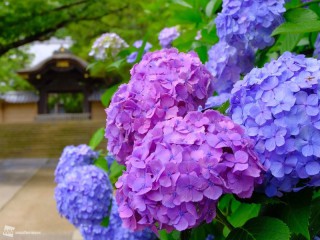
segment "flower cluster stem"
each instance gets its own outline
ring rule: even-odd
[[[221,209],[217,208],[217,213],[216,211],[217,216],[216,217],[217,221],[218,221],[228,228],[231,232],[234,228],[230,222],[229,222],[225,216],[220,210]]]

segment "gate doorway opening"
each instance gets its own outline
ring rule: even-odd
[[[78,113],[82,113],[85,111],[84,106],[84,94],[80,92],[75,92],[77,93],[49,93],[48,96],[48,113],[53,114]]]

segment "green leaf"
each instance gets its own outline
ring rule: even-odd
[[[101,99],[102,104],[106,107],[108,106],[114,93],[116,92],[121,83],[114,85],[109,88],[102,94]]]
[[[124,59],[121,59],[112,63],[113,64],[109,64],[106,68],[106,71],[112,71],[116,69],[116,70],[121,68],[122,62],[123,64],[126,60],[126,58],[122,58]]]
[[[216,1],[212,0],[210,0],[206,7],[205,11],[207,16],[207,17],[211,17],[213,13],[213,9]]]
[[[310,208],[312,196],[312,191],[308,189],[307,190],[303,190],[297,193],[288,194],[283,200],[286,202],[286,205],[281,205],[278,210],[279,218],[283,220],[289,227],[292,233],[298,235],[300,234],[309,240],[310,236],[308,228],[309,226]]]
[[[310,9],[302,8],[296,8],[298,9],[294,9],[288,10],[285,14],[286,22],[285,22],[278,27],[273,31],[272,36],[279,34],[288,33],[304,33],[311,32],[320,31],[320,22],[317,14],[311,10]]]
[[[174,20],[182,24],[185,23],[183,24],[189,23],[194,24],[198,24],[202,22],[201,12],[200,14],[200,12],[193,9],[186,9],[175,13],[175,14],[173,17]]]
[[[243,227],[234,229],[228,236],[225,240],[290,240],[290,232],[288,227],[285,223],[278,219],[269,217],[258,217],[249,220]]]
[[[111,164],[110,168],[110,172],[109,177],[111,182],[114,184],[125,169],[125,166],[119,164],[117,163],[119,162],[115,161]]]
[[[101,143],[104,138],[105,131],[104,128],[101,128],[97,130],[93,135],[90,140],[89,145],[93,150]]]
[[[207,51],[208,53],[207,46],[203,45],[194,49],[197,53],[202,63],[204,63],[208,61],[208,56]]]
[[[246,204],[242,203],[237,209],[237,210],[232,213],[228,218],[229,222],[235,227],[241,227],[246,221],[250,219],[258,216],[261,206],[258,204]]]
[[[311,238],[312,239],[314,239],[315,236],[319,236],[320,234],[320,197],[318,197],[313,200],[311,204],[311,211],[309,227]]]
[[[316,21],[319,19],[316,13],[313,11],[309,9],[305,8],[298,8],[296,9],[292,9],[285,12],[284,16],[287,21],[287,22],[296,23],[302,23],[308,21]]]
[[[216,110],[223,114],[225,114],[230,105],[230,102],[228,101],[224,103]]]
[[[315,32],[320,31],[320,21],[307,21],[303,23],[294,23],[286,22],[281,25],[273,31],[272,36],[285,33],[300,33]]]
[[[104,227],[108,227],[109,225],[110,220],[110,216],[106,216],[108,217],[105,217],[102,221],[100,225]]]
[[[192,8],[192,6],[188,3],[182,0],[172,0],[172,2],[180,5],[188,8]]]
[[[281,54],[285,52],[286,51],[292,51],[298,43],[303,36],[303,34],[281,34],[274,45],[269,51],[270,52],[279,51],[280,53]]]
[[[180,237],[180,232],[176,231],[177,230],[170,232],[172,233],[167,233],[166,230],[161,230],[159,231],[158,231],[160,239],[161,240],[178,240]]]
[[[109,225],[111,212],[112,206],[113,205],[112,202],[113,201],[111,198],[110,204],[108,210],[108,214],[109,212],[108,216],[103,219],[100,225],[104,227],[108,227]]]
[[[104,156],[100,156],[94,161],[94,165],[102,169],[103,170],[107,173],[108,173],[108,164]]]

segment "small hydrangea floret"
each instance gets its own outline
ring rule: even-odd
[[[215,216],[216,203],[223,193],[232,193],[242,198],[250,197],[256,184],[261,183],[261,176],[263,169],[254,152],[252,140],[245,136],[243,129],[228,118],[213,110],[209,110],[203,113],[195,111],[189,113],[183,118],[179,116],[157,124],[134,149],[132,155],[128,157],[127,168],[116,184],[117,189],[116,198],[119,205],[119,213],[125,227],[135,230],[150,226],[156,228],[170,230],[176,229],[180,231],[197,226],[205,221],[209,224]]]
[[[230,93],[234,83],[240,80],[240,74],[244,74],[249,72],[253,67],[254,57],[254,53],[253,48],[249,47],[245,49],[238,49],[234,47],[223,41],[220,41],[211,48],[208,52],[208,56],[209,58],[206,66],[210,73],[215,77],[213,83],[215,91],[220,94],[223,93]]]
[[[303,55],[296,55],[286,52],[277,60],[273,60],[260,69],[255,68],[242,80],[235,84],[232,94],[229,112],[235,122],[244,126],[248,135],[255,140],[255,149],[264,166],[269,169],[266,179],[266,193],[270,196],[279,195],[283,192],[288,192],[299,189],[300,187],[320,185],[320,182],[315,179],[320,173],[320,122],[319,99],[320,87],[319,83],[320,71],[320,61],[313,58],[307,58]]]
[[[136,60],[138,55],[138,51],[134,51],[136,52],[132,52],[127,58],[127,62],[130,63],[134,63]],[[143,45],[143,41],[141,40],[137,40],[139,41],[134,42],[133,47],[137,48],[135,49],[140,49],[142,46]],[[148,42],[146,42],[143,53],[143,55],[147,52],[149,52],[152,47],[152,45]]]
[[[164,28],[164,29],[160,31],[158,38],[161,46],[163,48],[170,48],[172,46],[172,42],[177,38],[180,36],[180,32],[178,31],[178,27],[174,26],[176,27]]]
[[[93,164],[94,160],[98,157],[98,153],[92,150],[88,145],[82,144],[78,146],[66,146],[64,149],[57,166],[55,170],[55,183],[59,183],[63,181],[66,174],[71,171],[74,167],[83,166]]]
[[[175,49],[171,48],[145,54],[141,62],[135,65],[131,70],[131,81],[127,84],[121,85],[113,97],[110,106],[106,111],[107,115],[106,137],[108,140],[108,151],[113,154],[120,163],[124,164],[127,156],[131,154],[134,144],[136,144],[155,126],[157,122],[170,119],[177,116],[185,116],[188,111],[198,110],[198,106],[204,106],[207,98],[213,94],[212,79],[211,75],[194,52],[186,53],[180,53]]]

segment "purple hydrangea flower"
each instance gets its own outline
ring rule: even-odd
[[[84,166],[77,167],[65,175],[64,181],[60,182],[56,187],[55,192],[55,200],[56,198],[58,212],[64,217],[70,221],[73,225],[78,226],[81,224],[100,224],[103,218],[109,214],[108,209],[110,205],[112,197],[112,187],[107,174],[103,170],[92,165]]]
[[[283,0],[224,0],[222,11],[215,20],[217,27],[217,32],[220,39],[225,41],[236,48],[241,48],[246,47],[250,44],[253,48],[262,49],[273,44],[274,38],[270,36],[274,29],[281,24],[283,20],[282,15],[285,11],[284,5],[285,1]]]
[[[116,198],[119,205],[119,213],[125,226],[133,230],[149,227],[171,230],[176,229],[180,231],[197,226],[204,221],[211,222],[215,215],[216,204],[220,196],[225,193],[233,193],[242,198],[250,197],[255,185],[262,182],[261,174],[263,169],[253,150],[253,141],[244,135],[244,130],[228,118],[213,110],[209,110],[203,113],[195,111],[189,112],[184,118],[176,117],[166,121],[159,122],[134,149],[132,155],[128,157],[127,168],[116,184],[117,189]]]
[[[173,41],[180,36],[180,32],[178,31],[178,27],[174,26],[176,27],[164,28],[164,29],[160,31],[158,38],[161,46],[163,48],[170,48]]]
[[[314,51],[313,56],[318,59],[320,59],[320,34],[318,34],[316,41],[314,45]]]
[[[213,83],[216,92],[221,93],[230,93],[234,83],[240,79],[240,74],[244,74],[249,72],[253,68],[254,56],[254,51],[251,47],[239,49],[231,46],[227,43],[223,41],[220,41],[209,50],[208,54],[209,58],[206,64],[207,68],[215,78]]]
[[[300,187],[320,184],[319,182],[314,180],[320,173],[320,117],[319,106],[320,88],[319,84],[320,70],[320,61],[313,58],[307,58],[303,55],[296,55],[286,52],[277,60],[273,60],[260,69],[253,69],[243,80],[236,83],[232,92],[231,103],[229,111],[232,118],[236,123],[244,125],[247,134],[255,140],[255,148],[264,166],[269,169],[266,181],[266,192],[268,196],[281,195],[281,192],[289,192]]]
[[[127,57],[127,62],[129,63],[133,63],[135,62],[138,55],[138,51],[136,51],[132,53]],[[133,46],[138,49],[140,49],[142,47],[143,41],[141,40],[137,40],[139,41],[134,42]],[[152,47],[152,45],[151,44],[147,42],[144,48],[144,53],[142,54],[144,54],[149,51]]]
[[[140,231],[133,232],[128,229],[123,227],[121,218],[119,217],[118,208],[115,200],[113,199],[112,207],[108,227],[104,227],[100,225],[81,225],[79,229],[81,233],[85,240],[97,240],[101,239],[106,240],[153,240],[157,239],[156,235],[149,229],[147,228]]]
[[[93,56],[97,59],[102,60],[106,59],[110,57],[115,57],[123,48],[127,48],[128,44],[120,37],[115,33],[105,33],[100,36],[100,37],[96,39],[89,54],[89,56]]]
[[[77,146],[69,146],[65,147],[61,156],[59,160],[59,162],[55,170],[55,183],[59,183],[63,181],[66,174],[70,172],[74,167],[83,166],[93,164],[94,160],[94,159],[98,158],[98,153],[94,151],[88,146],[84,144]]]
[[[194,52],[186,53],[180,53],[175,49],[171,48],[145,54],[141,62],[133,67],[131,71],[131,79],[129,83],[122,85],[113,97],[110,106],[106,111],[107,115],[106,137],[108,140],[108,151],[114,155],[119,163],[124,164],[127,156],[131,154],[134,143],[139,141],[146,135],[148,131],[154,127],[157,122],[170,119],[177,116],[185,116],[188,111],[197,110],[198,106],[204,106],[207,98],[212,95],[213,91],[212,83],[212,76],[206,69],[198,57]]]

